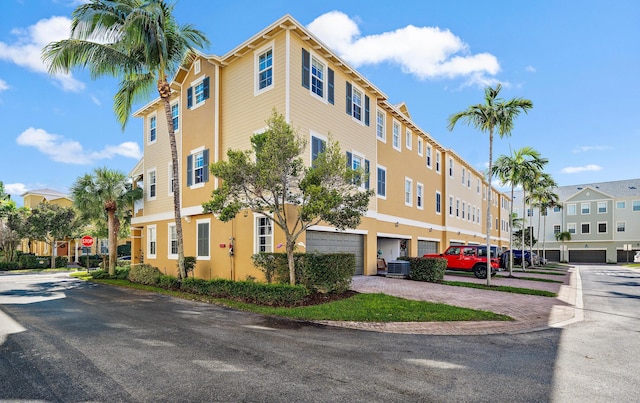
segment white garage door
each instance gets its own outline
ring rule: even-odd
[[[355,255],[355,263],[354,274],[359,275],[364,274],[364,236],[357,234],[339,233],[319,231],[307,231],[306,236],[306,248],[307,252],[312,252],[331,253],[340,252],[351,253]]]

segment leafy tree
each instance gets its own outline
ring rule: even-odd
[[[485,103],[470,106],[467,110],[453,114],[449,118],[448,130],[452,131],[459,120],[473,126],[483,132],[488,132],[489,136],[489,159],[487,173],[487,185],[489,188],[487,199],[487,205],[485,217],[487,250],[490,250],[491,244],[490,234],[491,224],[491,188],[493,173],[492,163],[493,157],[493,137],[496,130],[500,137],[510,136],[514,125],[515,118],[522,112],[526,113],[533,107],[533,103],[529,100],[520,98],[515,98],[505,101],[498,97],[502,87],[500,83],[495,88],[485,87]],[[491,285],[491,276],[487,275],[487,285]]]
[[[86,174],[75,181],[71,188],[74,204],[80,213],[80,219],[85,222],[89,221],[95,223],[97,227],[103,228],[107,222],[107,236],[109,248],[109,274],[114,275],[117,262],[117,246],[122,223],[128,224],[132,215],[134,202],[142,197],[142,189],[134,189],[124,173],[106,168],[96,168],[93,174]]]
[[[252,151],[228,150],[227,160],[211,164],[211,174],[223,180],[222,185],[212,193],[212,199],[202,205],[205,211],[220,214],[220,220],[227,222],[234,218],[240,210],[247,209],[266,215],[285,233],[286,239],[285,243],[291,284],[295,284],[294,260],[293,255],[297,238],[310,227],[323,221],[340,229],[357,227],[367,209],[372,192],[361,190],[359,185],[366,180],[362,171],[348,168],[345,157],[340,150],[339,145],[329,139],[324,149],[308,168],[300,157],[307,145],[285,120],[283,116],[274,111],[267,123],[267,131],[251,137]]]
[[[556,240],[562,243],[562,247],[563,246],[565,241],[570,241],[571,239],[571,233],[567,231],[563,231],[563,232],[556,233],[555,236]],[[568,258],[565,259],[564,260],[562,254],[559,260],[564,261],[568,261]],[[561,247],[561,251],[565,250]]]
[[[14,261],[14,253],[21,240],[27,236],[28,232],[26,222],[27,222],[27,218],[30,213],[29,209],[25,207],[16,208],[14,203],[13,209],[5,212],[5,220],[0,227],[0,246],[4,252],[6,261]]]
[[[52,252],[51,268],[55,268],[55,263],[54,254],[56,242],[72,236],[80,225],[79,221],[76,218],[75,210],[71,207],[63,207],[58,205],[47,203],[40,203],[37,207],[32,209],[30,214],[27,219],[27,224],[34,239],[45,242],[48,244]]]
[[[204,34],[189,24],[179,25],[173,13],[173,6],[164,0],[93,0],[74,9],[70,39],[51,43],[44,48],[42,56],[51,73],[67,72],[76,67],[88,68],[94,78],[106,75],[120,78],[119,88],[114,98],[114,111],[124,130],[134,102],[145,99],[156,87],[163,105],[167,124],[171,150],[174,212],[177,236],[179,273],[182,278],[186,277],[184,265],[184,252],[181,215],[178,155],[170,104],[171,90],[168,80],[184,62],[190,62],[195,56],[195,49],[208,45],[209,41]]]
[[[513,235],[514,235],[514,245],[516,249],[522,249],[531,248],[536,245],[538,241],[533,235],[533,227],[527,226],[524,230],[520,229],[515,231]],[[524,244],[520,243],[524,240]]]
[[[548,161],[541,157],[538,151],[532,148],[527,146],[512,152],[510,156],[502,155],[498,157],[495,164],[492,168],[493,174],[499,178],[502,184],[509,184],[511,189],[510,215],[513,219],[514,214],[513,210],[514,200],[514,188],[518,185],[522,185],[522,180],[526,172],[534,170],[541,170]],[[510,254],[509,265],[509,275],[513,276],[513,254]],[[513,225],[509,225],[509,239],[512,241]]]

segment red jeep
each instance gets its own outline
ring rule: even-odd
[[[477,278],[486,278],[487,274],[487,269],[486,246],[476,245],[458,245],[451,246],[441,254],[426,254],[422,257],[433,258],[445,258],[447,261],[447,270],[466,271],[473,272]],[[492,270],[491,271],[493,277],[500,268],[499,260],[496,247],[491,247],[492,254],[491,261]]]

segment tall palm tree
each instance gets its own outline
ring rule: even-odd
[[[513,208],[514,200],[514,187],[522,184],[522,178],[526,172],[531,171],[541,170],[548,160],[541,157],[539,152],[532,147],[527,146],[512,152],[510,156],[502,155],[497,158],[494,166],[492,167],[493,175],[498,177],[502,184],[510,184],[511,192],[510,217],[514,216]],[[513,276],[513,253],[509,253],[509,276]],[[512,242],[512,223],[509,224],[509,241]]]
[[[540,171],[531,171],[526,174],[526,179],[523,184],[523,190],[528,190],[530,195],[523,197],[525,203],[524,207],[526,211],[526,202],[532,208],[537,205],[540,196],[543,189],[551,188],[557,186],[557,184],[550,174]],[[530,241],[529,243],[531,256],[533,257],[533,211],[532,211],[530,216],[527,210],[527,215],[529,218],[529,226],[530,230],[529,233]],[[535,259],[531,259],[532,266],[535,266]]]
[[[203,33],[189,24],[179,25],[173,14],[173,7],[164,0],[93,0],[74,9],[70,39],[51,43],[44,48],[42,57],[51,73],[67,72],[76,67],[86,67],[94,78],[106,75],[120,78],[119,88],[114,97],[114,111],[124,130],[135,101],[143,100],[156,87],[163,105],[169,134],[172,164],[174,215],[177,233],[179,274],[182,278],[186,277],[181,217],[178,155],[170,104],[171,90],[168,80],[183,63],[195,58],[195,49],[208,45],[209,41]]]
[[[555,236],[556,240],[562,243],[562,245],[561,246],[564,246],[564,242],[566,241],[570,241],[571,239],[571,233],[568,231],[561,231],[563,232],[556,233]],[[564,259],[563,259],[563,255],[562,253],[564,249],[564,248],[561,247],[561,251],[560,259],[561,263],[563,260],[568,262],[568,258]]]
[[[93,175],[87,174],[77,179],[71,187],[71,191],[76,209],[79,211],[81,219],[99,223],[106,216],[108,231],[109,263],[109,274],[114,275],[117,261],[117,251],[118,235],[122,221],[130,218],[134,202],[142,197],[142,192],[140,188],[133,189],[124,173],[104,168],[96,168]]]
[[[489,132],[489,163],[486,177],[488,189],[486,218],[486,242],[488,259],[487,264],[487,285],[491,284],[491,268],[490,264],[491,248],[490,230],[491,226],[491,187],[493,172],[492,167],[493,151],[493,137],[496,130],[500,137],[510,136],[514,125],[515,118],[522,112],[526,112],[533,107],[533,103],[529,100],[520,98],[515,98],[505,101],[498,96],[502,88],[501,84],[497,84],[496,88],[485,87],[485,103],[470,106],[467,110],[454,114],[449,117],[448,129],[452,131],[459,120],[461,119],[466,123],[473,126],[483,132]]]
[[[546,233],[546,219],[549,208],[553,208],[559,205],[559,196],[553,191],[557,184],[551,177],[549,174],[543,175],[538,187],[533,190],[532,194],[533,206],[538,207],[538,226],[537,231],[538,235],[538,239],[540,239],[540,233],[541,221],[544,221],[542,226],[543,232],[542,247],[543,253],[539,254],[539,242],[538,245],[538,255],[544,257]]]

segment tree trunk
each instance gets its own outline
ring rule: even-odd
[[[509,244],[510,248],[509,259],[509,276],[513,278],[513,254],[514,256],[513,249],[514,251],[513,242],[513,230],[512,230],[514,195],[514,185],[512,180],[511,183],[511,201],[510,205],[509,226]]]
[[[55,239],[50,242],[51,253],[50,266],[51,269],[55,269],[55,264],[56,250],[55,248],[57,244],[55,240]]]
[[[488,184],[487,195],[486,227],[486,240],[487,248],[486,252],[487,256],[487,277],[486,275],[487,282],[487,286],[491,286],[491,276],[492,272],[491,257],[491,241],[490,237],[491,215],[491,197],[492,193],[491,189],[492,167],[492,156],[493,134],[493,128],[491,128],[489,134],[489,161],[487,173],[487,180]]]
[[[289,270],[290,278],[290,285],[296,285],[295,271],[294,250],[294,241],[290,240],[290,236],[287,234],[286,246],[286,250]]]
[[[163,102],[169,137],[172,161],[173,189],[174,215],[176,227],[176,234],[178,250],[178,273],[180,279],[185,279],[187,276],[184,263],[184,254],[183,235],[181,219],[181,214],[179,162],[175,132],[171,111],[170,99],[171,91],[170,86],[165,78],[158,81],[158,91]]]
[[[522,243],[521,247],[522,251],[521,264],[523,271],[525,271],[525,266],[526,262],[525,255],[525,236],[526,218],[528,217],[528,213],[526,209],[526,188],[524,182],[523,185],[523,210],[522,233]]]
[[[110,276],[115,275],[115,271],[116,259],[115,259],[117,248],[117,236],[114,237],[115,217],[115,210],[112,208],[107,209],[108,221],[108,238],[107,238],[109,245],[109,264],[108,271]],[[112,257],[114,258],[112,261]]]

